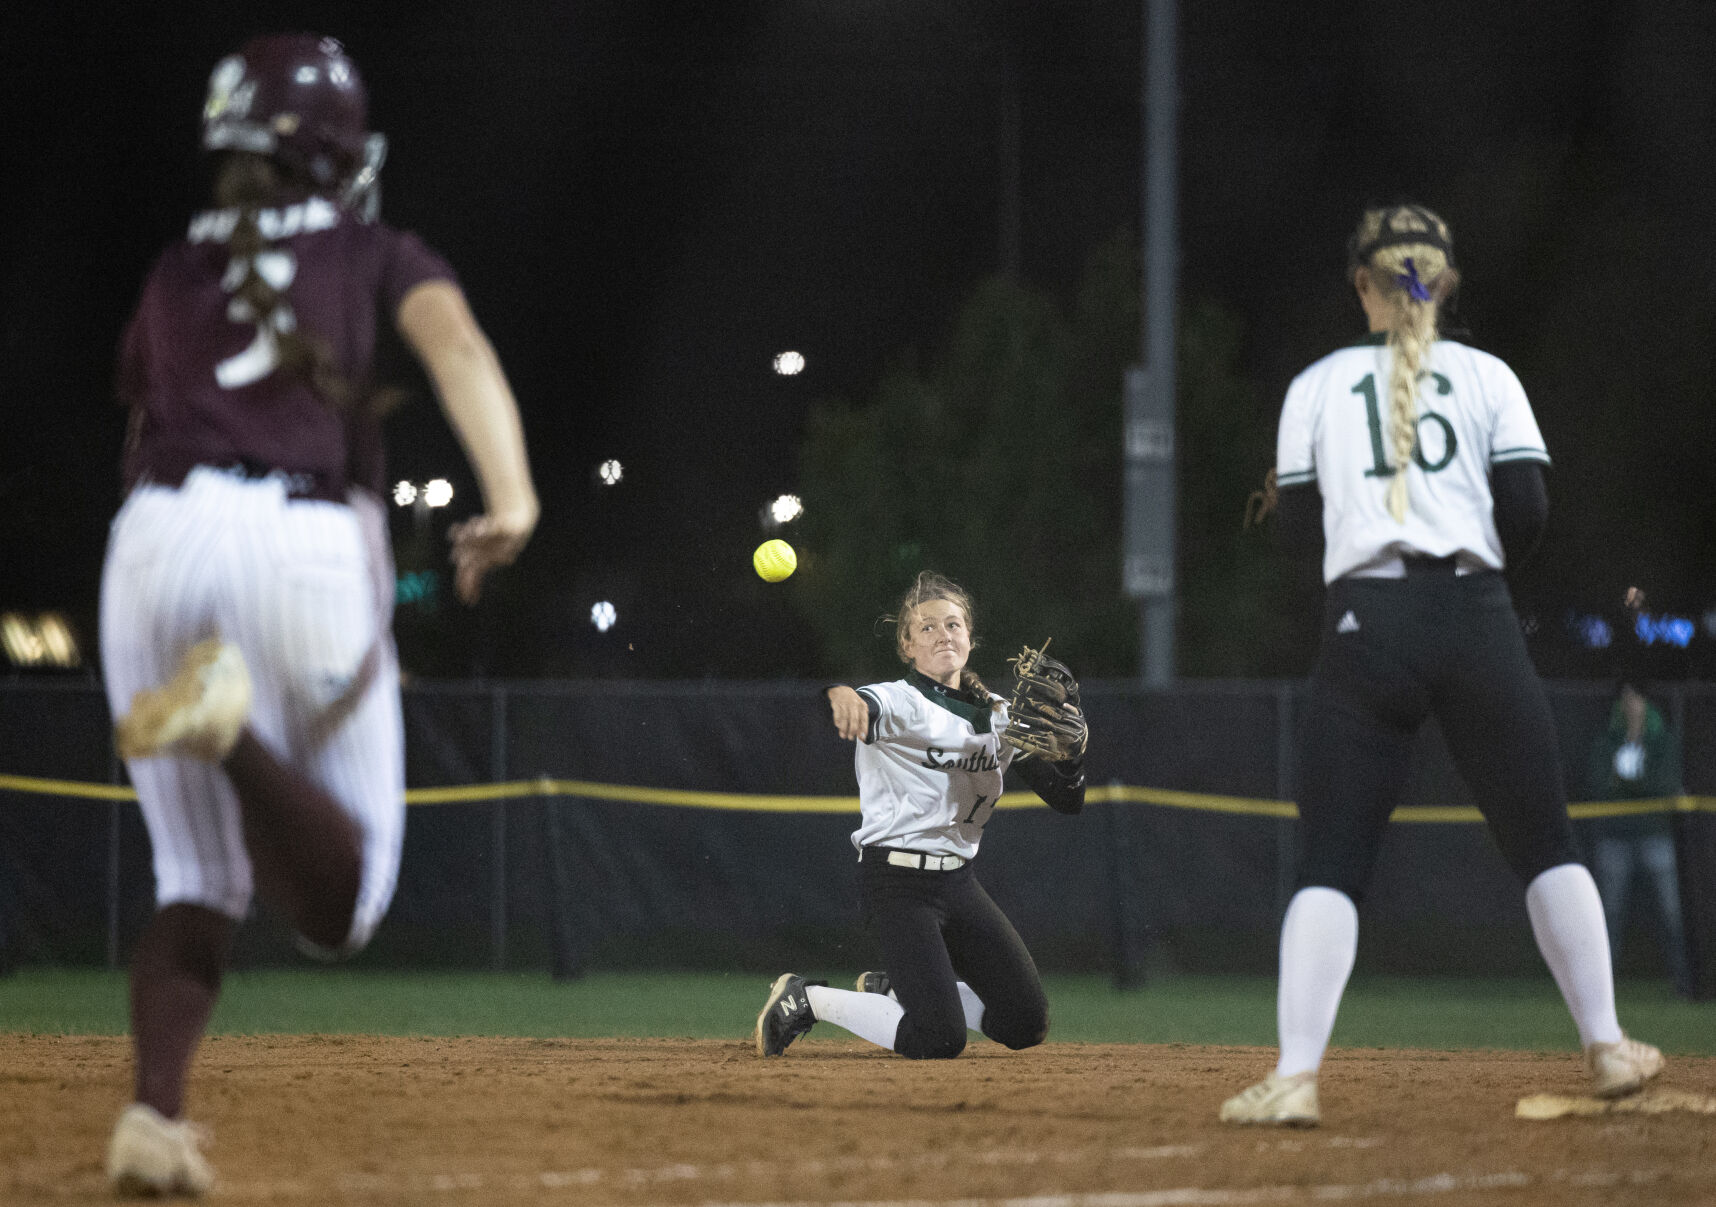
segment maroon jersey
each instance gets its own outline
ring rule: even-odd
[[[313,197],[301,203],[259,214],[258,225],[269,245],[257,255],[257,272],[283,296],[269,328],[233,292],[246,273],[226,247],[238,215],[235,210],[207,211],[193,221],[186,238],[165,250],[146,280],[141,299],[123,337],[118,378],[120,399],[135,409],[124,469],[126,488],[144,478],[176,485],[195,464],[244,465],[255,471],[277,470],[296,476],[324,497],[341,498],[358,459],[358,481],[372,487],[380,475],[376,422],[342,414],[298,375],[279,373],[275,333],[295,327],[324,341],[345,380],[361,388],[371,374],[378,316],[391,323],[404,296],[422,281],[456,279],[447,263],[415,237],[379,223],[360,223],[323,198]]]

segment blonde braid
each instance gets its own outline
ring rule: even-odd
[[[1390,450],[1394,472],[1388,487],[1386,501],[1389,512],[1398,523],[1405,523],[1408,507],[1407,476],[1417,443],[1417,381],[1425,371],[1437,332],[1439,306],[1459,280],[1450,263],[1448,230],[1440,218],[1419,206],[1398,206],[1366,212],[1352,243],[1357,249],[1387,239],[1388,245],[1377,247],[1355,265],[1367,270],[1372,285],[1390,305],[1387,341],[1392,354],[1388,385]],[[1421,232],[1434,242],[1414,242],[1409,236]]]
[[[1404,523],[1407,511],[1407,480],[1410,461],[1417,443],[1417,383],[1436,335],[1436,308],[1434,302],[1415,301],[1402,289],[1395,301],[1395,319],[1388,332],[1388,344],[1393,353],[1388,386],[1391,453],[1395,472],[1388,489],[1387,504],[1390,513],[1397,522]]]

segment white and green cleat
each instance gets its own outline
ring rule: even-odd
[[[1584,1049],[1585,1066],[1591,1078],[1595,1096],[1606,1099],[1625,1096],[1636,1092],[1662,1071],[1665,1062],[1660,1050],[1651,1045],[1624,1036],[1621,1040],[1611,1043],[1594,1043]]]

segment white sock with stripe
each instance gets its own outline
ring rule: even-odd
[[[904,1013],[903,1007],[890,996],[811,985],[805,991],[817,1021],[832,1023],[871,1043],[892,1050],[899,1022]]]
[[[1574,1019],[1582,1046],[1619,1041],[1623,1037],[1616,1011],[1610,950],[1600,894],[1586,866],[1571,862],[1547,870],[1536,877],[1526,889],[1526,904],[1536,942]]]
[[[1280,943],[1278,997],[1278,1028],[1280,1052],[1276,1073],[1283,1077],[1318,1068],[1324,1055],[1345,986],[1356,957],[1358,922],[1355,904],[1346,894],[1328,887],[1306,887],[1294,895],[1285,914]]]

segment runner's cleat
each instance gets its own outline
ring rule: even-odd
[[[163,686],[134,694],[130,712],[115,723],[115,742],[121,758],[132,759],[179,753],[205,762],[217,763],[228,755],[248,717],[252,697],[251,678],[239,648],[211,638],[192,647],[183,657],[174,676]]]
[[[201,1195],[213,1187],[215,1175],[198,1148],[205,1139],[204,1130],[189,1122],[169,1120],[147,1105],[134,1102],[121,1114],[108,1145],[107,1173],[115,1191],[122,1196]]]
[[[1264,1080],[1226,1101],[1220,1111],[1220,1121],[1243,1125],[1316,1126],[1320,1119],[1316,1070],[1309,1070],[1286,1077],[1271,1074]]]

